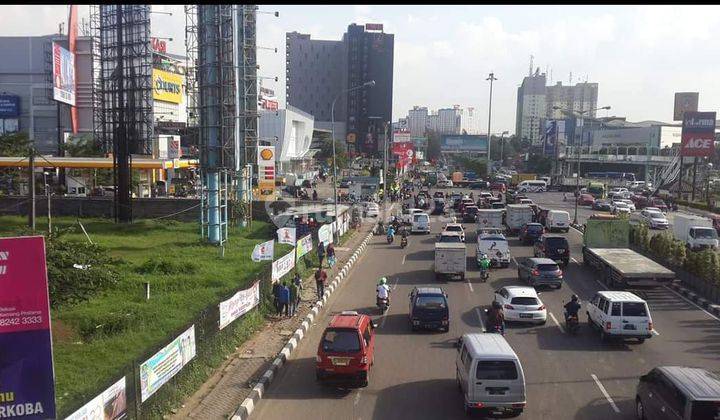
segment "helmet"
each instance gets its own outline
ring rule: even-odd
[[[578,300],[578,296],[574,294],[571,296],[571,300],[576,302]]]
[[[387,281],[386,277],[382,277],[379,281],[379,284],[384,285],[388,282]]]
[[[483,253],[482,255],[482,259],[486,259],[488,258],[487,254]]]
[[[492,303],[492,307],[496,309],[501,309],[502,305],[498,302],[497,301],[493,301]]]

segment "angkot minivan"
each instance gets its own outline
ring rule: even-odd
[[[511,417],[518,417],[523,411],[526,404],[525,379],[523,369],[518,357],[502,335],[491,333],[469,333],[462,336],[457,342],[456,371],[456,380],[464,401],[464,411],[469,415],[477,411],[486,416],[504,415]]]

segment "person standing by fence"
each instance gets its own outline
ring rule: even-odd
[[[280,312],[281,317],[284,310],[286,316],[289,316],[290,291],[285,282],[283,282],[279,292]]]
[[[281,308],[279,299],[280,291],[281,287],[282,287],[279,281],[278,281],[273,284],[272,290],[273,298],[273,304],[274,304],[277,315],[281,315]]]
[[[324,290],[327,279],[327,274],[322,268],[318,268],[315,274],[316,285],[317,291],[318,300],[322,300],[324,294]]]
[[[323,242],[319,242],[317,252],[317,254],[319,262],[319,268],[323,268],[323,262],[325,255],[325,249],[324,244]]]
[[[299,291],[298,287],[295,282],[291,282],[289,286],[289,316],[294,317],[299,303]]]

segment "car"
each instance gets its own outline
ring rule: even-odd
[[[616,215],[621,213],[630,214],[631,210],[628,204],[624,202],[620,201],[613,201],[611,204],[611,213]]]
[[[589,325],[599,331],[601,342],[608,338],[613,337],[624,339],[629,338],[635,338],[641,343],[652,337],[653,325],[649,309],[645,301],[633,293],[626,291],[598,291],[586,305],[586,310]]]
[[[545,306],[539,297],[537,292],[533,287],[519,286],[505,286],[494,292],[494,301],[502,305],[506,322],[532,322],[541,324],[545,324],[547,320],[547,311]]]
[[[475,204],[473,200],[468,197],[463,197],[465,198],[461,199],[457,206],[457,210],[461,213],[463,212],[465,207],[468,206],[474,206]]]
[[[433,198],[440,198],[444,199],[445,197],[445,196],[444,192],[440,191],[436,191],[433,195]]]
[[[445,200],[442,198],[435,198],[433,201],[433,209],[431,213],[432,214],[444,214],[445,212]]]
[[[453,186],[453,182],[450,180],[446,180],[448,179],[444,180],[439,180],[436,185],[439,188],[452,188]]]
[[[697,367],[673,366],[658,366],[640,377],[636,390],[635,407],[636,417],[641,420],[679,420],[716,419],[720,418],[720,375],[705,369]]]
[[[409,305],[409,321],[412,332],[422,328],[427,329],[439,329],[445,332],[449,332],[449,306],[447,298],[447,294],[441,287],[415,287],[409,295],[410,300]]]
[[[550,232],[555,230],[559,230],[563,231],[567,233],[570,228],[570,216],[567,211],[559,210],[549,210],[546,215],[545,220],[545,225]]]
[[[477,206],[471,205],[469,205],[464,207],[462,214],[462,218],[463,222],[472,223],[476,222],[479,210]]]
[[[630,191],[627,188],[623,187],[613,187],[608,193],[608,197],[611,198],[615,196],[616,195],[625,194],[623,193],[627,193]]]
[[[499,192],[504,193],[507,191],[507,187],[505,183],[494,181],[496,182],[491,182],[489,188],[492,191],[501,191]]]
[[[400,222],[409,225],[411,225],[413,220],[413,215],[415,214],[424,213],[424,209],[412,208],[406,208],[408,209],[403,209],[401,213],[399,218]]]
[[[474,181],[476,182],[472,182],[469,186],[470,189],[485,189],[489,188],[490,183],[486,181]]]
[[[649,228],[654,229],[669,229],[669,223],[666,217],[659,211],[643,209],[640,213],[640,217],[643,222],[648,225]]]
[[[588,194],[580,194],[577,199],[577,204],[580,205],[588,205],[592,206],[594,204],[595,200],[595,199],[592,195]]]
[[[611,204],[608,200],[602,199],[596,199],[593,204],[592,207],[593,210],[610,211],[611,211]]]
[[[505,203],[499,202],[496,202],[492,203],[490,208],[493,209],[505,209],[506,207]]]
[[[644,207],[643,211],[644,210],[650,211],[654,211],[662,213],[664,215],[666,215],[666,212],[661,210],[660,208],[656,207]]]
[[[444,231],[439,234],[438,243],[464,243],[464,233],[462,237],[459,232]]]
[[[421,233],[430,234],[430,224],[429,215],[424,212],[419,212],[412,215],[411,229],[411,233]]]
[[[510,249],[506,237],[498,230],[486,229],[477,232],[476,261],[479,268],[482,254],[487,254],[492,266],[508,267],[510,265],[511,257]]]
[[[531,244],[541,237],[545,230],[543,226],[539,223],[525,223],[521,228],[519,232],[519,239],[522,244]]]
[[[323,333],[319,343],[316,358],[316,378],[319,382],[324,383],[335,381],[348,381],[357,383],[364,388],[368,385],[370,369],[374,362],[375,332],[376,326],[368,315],[360,314],[356,311],[344,311],[337,315],[333,316]]]
[[[534,244],[534,249],[533,251],[534,257],[541,258],[548,258],[558,263],[562,262],[564,267],[568,266],[570,258],[570,250],[568,241],[565,237],[556,235],[542,235],[540,239]]]
[[[364,208],[364,216],[367,217],[378,217],[379,215],[379,205],[376,203],[370,202],[366,202]]]
[[[658,208],[664,213],[666,213],[669,209],[665,202],[661,199],[656,197],[651,197],[648,201],[646,205],[646,207],[650,206]]]
[[[548,258],[536,258],[526,258],[518,261],[517,265],[518,269],[518,279],[525,282],[534,287],[547,285],[559,289],[562,287],[563,277],[563,273],[556,262]]]
[[[629,199],[621,199],[617,201],[621,201],[627,204],[631,212],[637,211],[634,203]]]
[[[457,232],[459,233],[461,238],[461,242],[465,242],[465,236],[464,227],[462,224],[458,223],[449,223],[444,226],[443,232]]]

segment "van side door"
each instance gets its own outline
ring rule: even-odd
[[[465,344],[461,340],[460,345],[458,350],[459,354],[456,360],[456,373],[457,379],[464,395],[467,395],[468,387],[468,374],[469,370],[468,361],[470,358]]]

